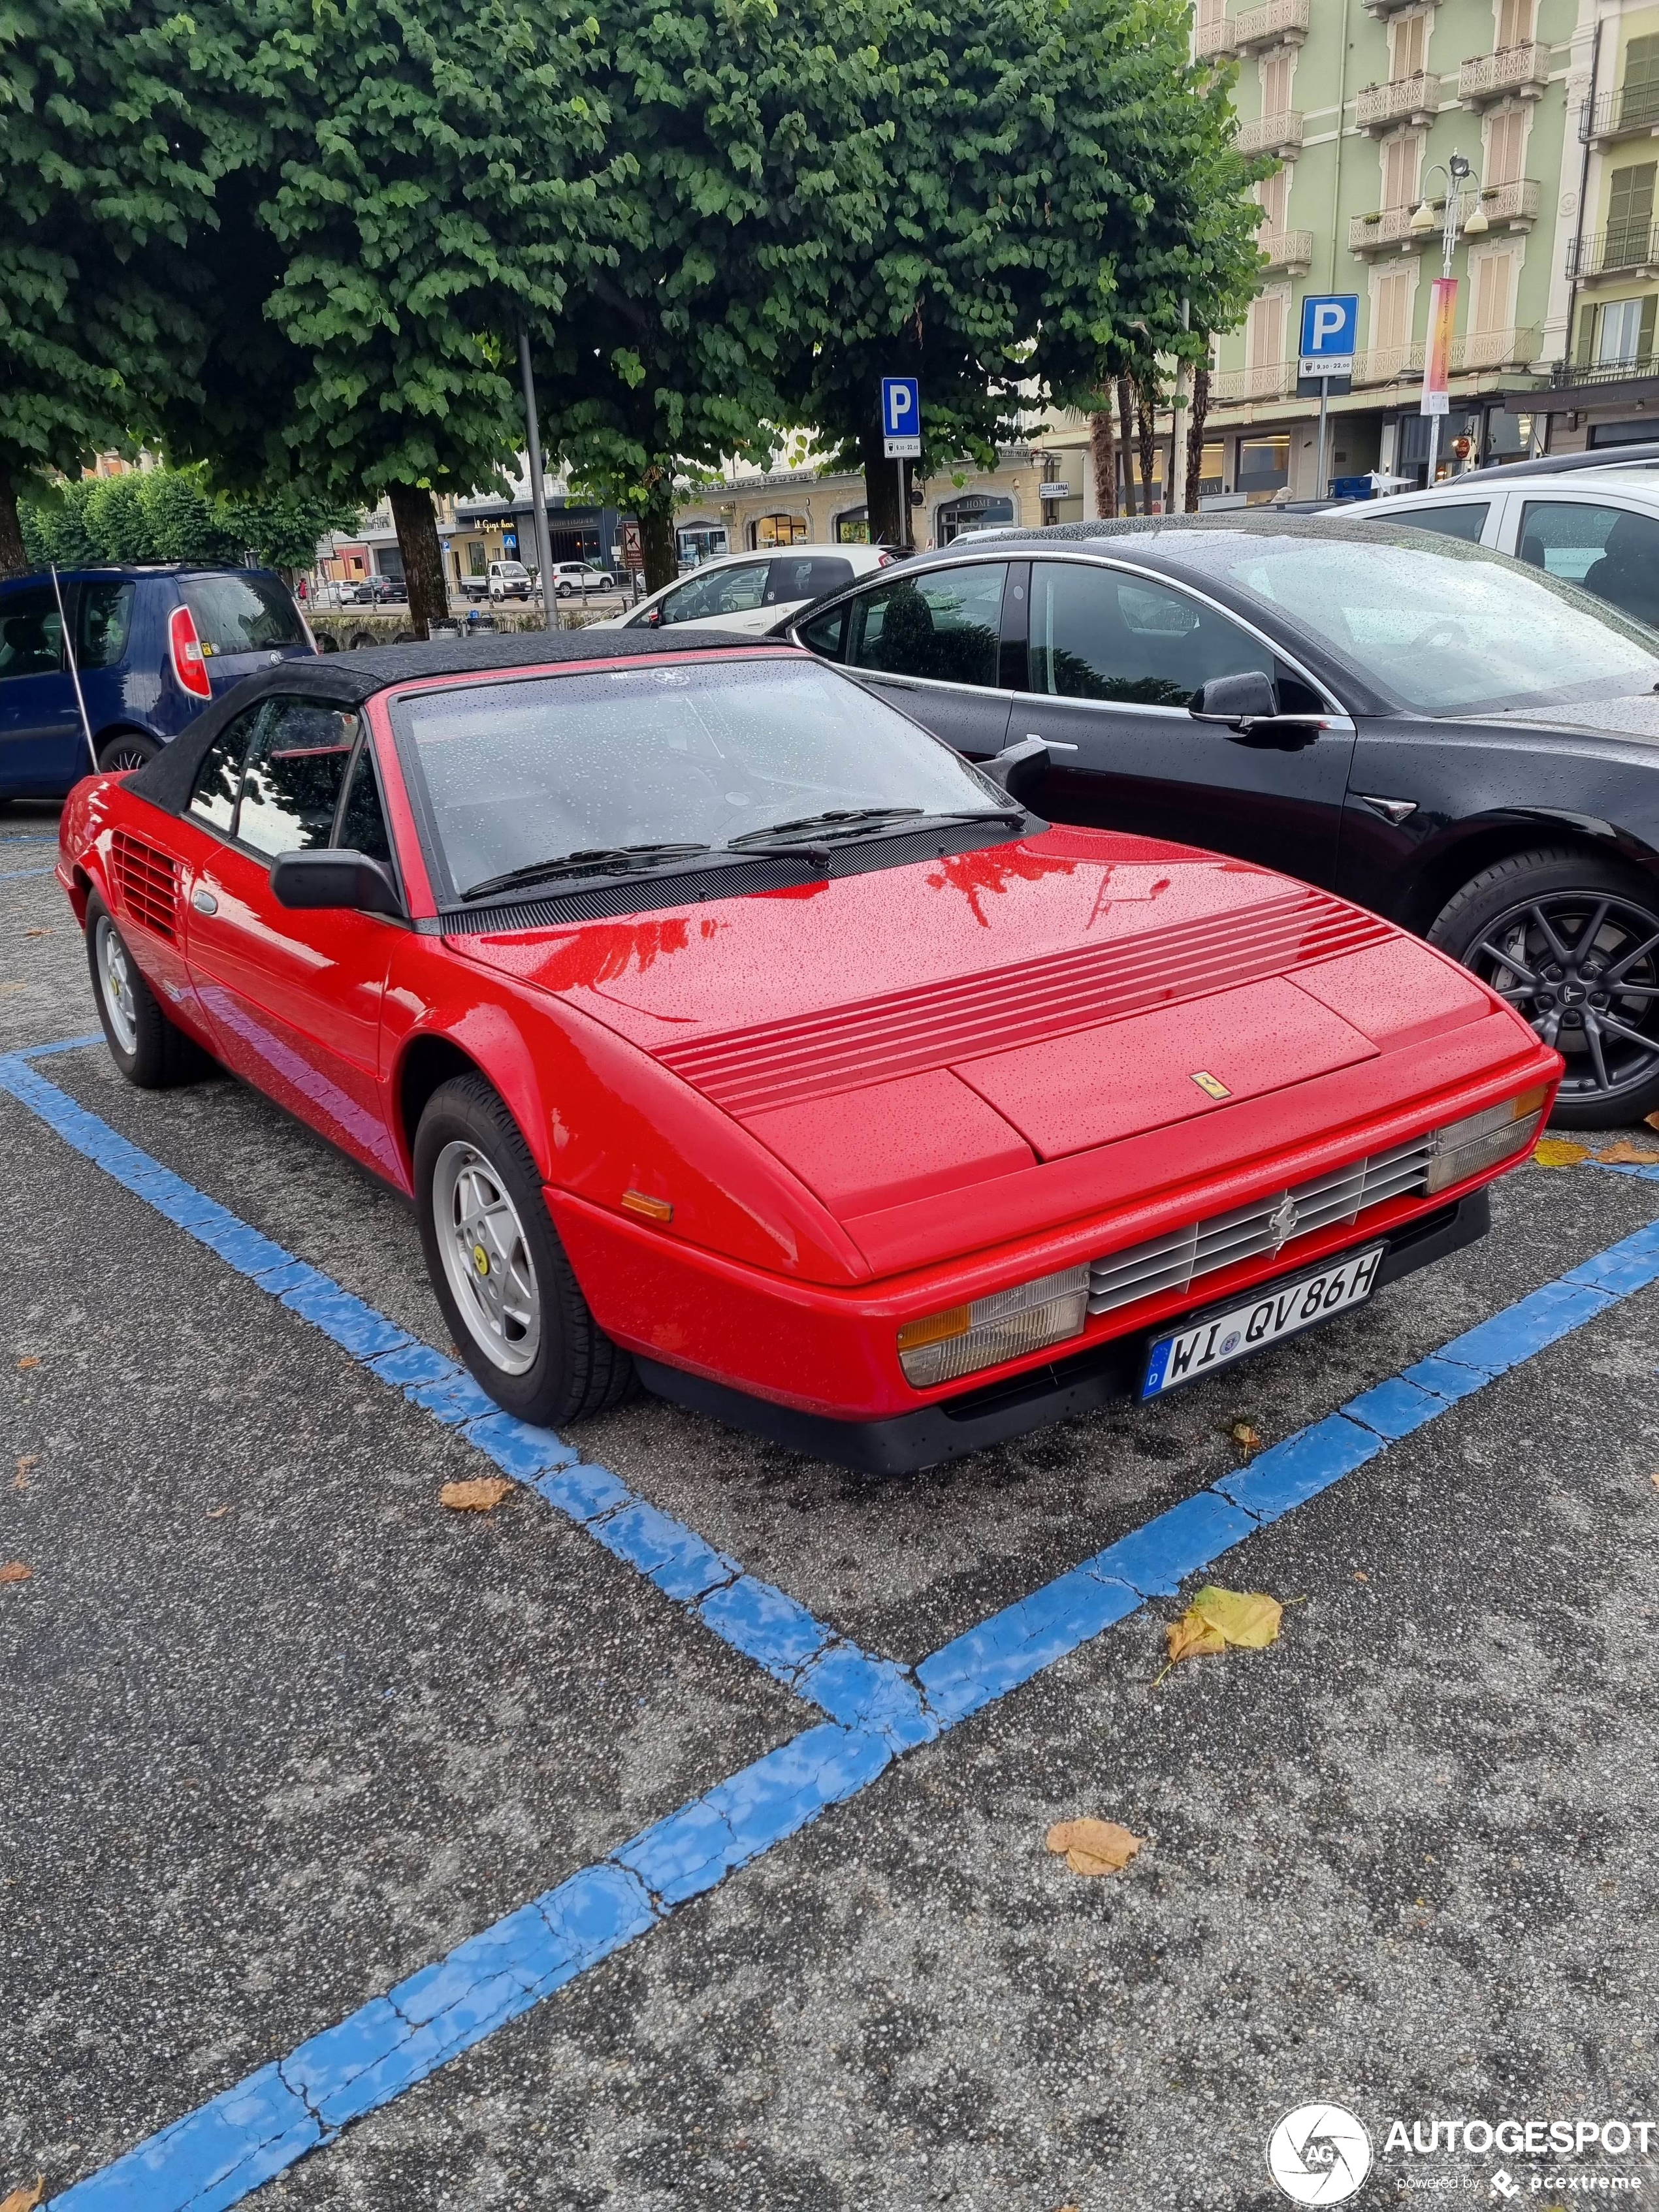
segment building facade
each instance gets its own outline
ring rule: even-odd
[[[1259,501],[1280,490],[1313,497],[1334,478],[1379,471],[1415,484],[1426,481],[1430,428],[1419,404],[1431,280],[1441,273],[1448,170],[1455,152],[1470,163],[1462,214],[1451,270],[1459,280],[1448,420],[1442,425],[1440,472],[1479,462],[1659,435],[1655,319],[1659,279],[1655,139],[1659,134],[1659,4],[1622,0],[1196,0],[1193,37],[1199,58],[1237,62],[1240,146],[1277,156],[1280,167],[1258,187],[1264,272],[1243,326],[1217,339],[1202,475],[1204,494]],[[1316,482],[1316,398],[1297,394],[1301,302],[1309,293],[1358,295],[1358,345],[1351,392],[1333,399],[1325,485]]]

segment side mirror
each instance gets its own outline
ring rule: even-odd
[[[1029,736],[978,764],[982,773],[1022,805],[1041,782],[1048,768],[1051,757],[1049,744],[1039,737]]]
[[[393,876],[383,862],[355,850],[294,851],[279,855],[270,872],[273,894],[280,905],[295,909],[345,909],[403,917],[404,908]]]
[[[1321,726],[1317,716],[1285,716],[1280,714],[1273,680],[1258,670],[1209,679],[1200,689],[1188,710],[1194,720],[1224,724],[1230,739],[1253,749],[1296,751],[1316,742]]]

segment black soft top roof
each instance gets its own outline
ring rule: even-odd
[[[288,660],[246,678],[208,707],[149,763],[127,778],[127,787],[168,812],[181,812],[187,804],[202,760],[228,721],[271,692],[303,696],[356,710],[375,694],[393,687],[440,676],[510,671],[567,662],[630,659],[663,652],[708,651],[740,652],[779,641],[696,629],[684,628],[532,632],[433,643],[406,643]]]

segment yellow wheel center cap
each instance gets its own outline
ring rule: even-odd
[[[490,1263],[488,1254],[484,1247],[480,1243],[474,1246],[472,1253],[473,1261],[477,1273],[481,1278],[489,1275]]]

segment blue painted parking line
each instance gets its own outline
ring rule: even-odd
[[[848,1727],[873,1727],[896,1747],[926,1741],[939,1729],[913,1679],[893,1662],[865,1654],[785,1593],[744,1571],[740,1564],[635,1494],[605,1468],[577,1467],[578,1451],[552,1431],[530,1425],[501,1411],[461,1365],[423,1343],[144,1152],[46,1079],[29,1062],[84,1040],[0,1057],[0,1084],[77,1151],[337,1345],[441,1424],[451,1426],[513,1480],[526,1484],[788,1689]]]
[[[355,1352],[385,1380],[465,1435],[774,1673],[833,1714],[548,1892],[52,2201],[58,2212],[219,2212],[335,2136],[341,2126],[386,2104],[818,1816],[870,1786],[898,1757],[1030,1679],[1409,1435],[1659,1278],[1659,1223],[1634,1233],[1281,1443],[933,1653],[913,1674],[837,1638],[785,1594],[746,1576],[693,1532],[637,1498],[608,1469],[582,1463],[556,1438],[497,1414],[465,1373],[131,1146],[13,1054],[0,1060],[0,1083],[84,1154]]]
[[[0,880],[9,880],[50,876],[55,872],[52,868],[29,868],[0,871]]]

